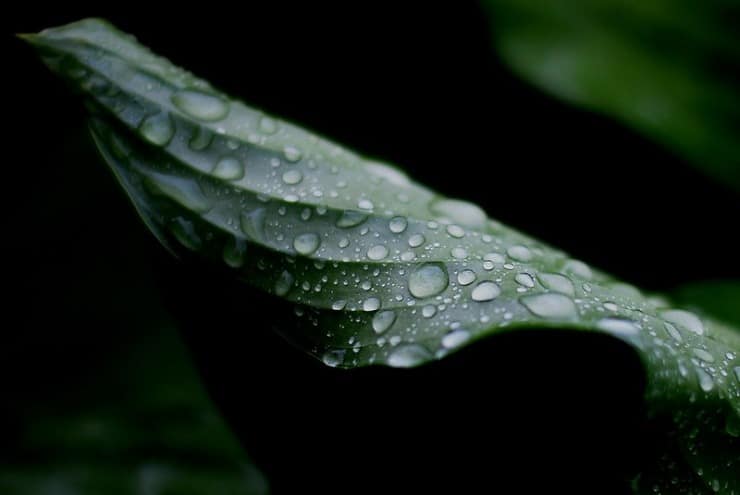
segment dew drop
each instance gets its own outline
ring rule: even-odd
[[[334,367],[341,366],[344,362],[346,351],[343,349],[337,349],[333,350],[329,350],[322,355],[322,359],[323,363],[330,367]]]
[[[581,261],[571,259],[566,262],[563,267],[563,271],[570,274],[574,275],[582,279],[587,280],[591,280],[593,276],[593,273],[590,267],[585,263]]]
[[[227,115],[229,108],[227,102],[217,96],[210,94],[192,90],[180,90],[172,96],[172,101],[176,107],[191,117],[204,121],[215,121],[223,119]]]
[[[368,249],[367,256],[369,259],[377,261],[386,258],[389,253],[388,248],[383,245],[375,245]]]
[[[441,342],[443,347],[449,349],[457,347],[461,345],[465,342],[470,338],[470,334],[467,330],[460,329],[454,330],[443,337]]]
[[[392,326],[396,320],[396,313],[391,310],[384,310],[386,311],[381,311],[375,314],[372,321],[372,327],[376,334],[381,334],[388,330]]]
[[[709,363],[713,363],[715,360],[713,355],[707,351],[703,349],[699,348],[694,348],[692,352],[693,352],[694,356],[695,356],[705,362]]]
[[[195,151],[201,151],[207,148],[211,144],[213,137],[213,133],[209,130],[204,127],[198,127],[195,132],[195,133],[188,143],[190,148]]]
[[[520,299],[521,303],[533,314],[544,318],[557,319],[574,319],[577,315],[577,311],[574,303],[572,299],[562,294],[554,293],[544,293],[525,296]]]
[[[596,327],[613,334],[628,337],[633,337],[639,335],[639,328],[630,320],[619,318],[603,318],[597,322]]]
[[[447,226],[446,230],[448,234],[452,237],[456,238],[460,238],[464,237],[465,233],[464,229],[457,225],[453,224]]]
[[[295,146],[291,145],[286,145],[283,149],[283,155],[285,159],[289,162],[294,163],[299,161],[302,157],[302,153],[300,149]]]
[[[439,294],[447,288],[449,281],[447,273],[440,265],[427,263],[422,265],[418,268],[409,276],[408,285],[409,291],[414,297],[422,299]]]
[[[522,262],[526,262],[531,260],[533,256],[531,250],[525,246],[521,245],[516,245],[508,248],[507,251],[508,256],[515,260]]]
[[[259,130],[264,134],[274,134],[277,130],[277,122],[274,118],[267,116],[262,116],[259,121]]]
[[[291,273],[287,271],[283,271],[280,276],[275,283],[274,290],[275,294],[281,297],[286,295],[292,287],[294,282],[294,278]]]
[[[226,180],[236,180],[241,179],[244,175],[244,167],[241,162],[241,161],[233,157],[225,157],[217,162],[212,172],[213,176]]]
[[[712,376],[702,368],[696,368],[696,371],[699,382],[700,388],[705,392],[711,391],[714,387],[714,382]]]
[[[359,208],[363,210],[371,210],[374,208],[374,204],[369,200],[365,199],[362,199],[358,201],[358,208]]]
[[[357,211],[349,210],[345,210],[341,215],[337,221],[336,226],[340,228],[348,228],[353,227],[359,225],[365,221],[369,217],[365,214]]]
[[[242,212],[240,219],[240,227],[242,231],[247,237],[248,239],[255,240],[260,240],[264,238],[264,228],[266,212],[265,208],[258,208],[249,212]]]
[[[244,263],[247,246],[245,239],[235,238],[231,238],[224,246],[222,254],[224,262],[229,266],[233,268],[240,268]]]
[[[339,311],[344,309],[346,305],[346,301],[344,300],[338,300],[333,302],[331,306],[332,310]]]
[[[476,273],[471,270],[463,270],[457,275],[457,280],[459,284],[465,286],[469,285],[475,281],[476,277]]]
[[[195,180],[188,178],[155,173],[152,173],[145,178],[145,186],[154,193],[165,196],[189,210],[201,214],[207,212],[212,207],[211,203],[204,193],[199,183]]]
[[[389,222],[389,230],[392,232],[397,234],[405,231],[407,227],[407,219],[402,216],[397,216],[392,218]]]
[[[516,282],[521,285],[528,288],[534,288],[535,284],[533,277],[528,273],[523,272],[517,274],[515,278]]]
[[[683,340],[681,334],[677,328],[672,324],[668,322],[664,322],[664,327],[669,336],[671,337],[678,342],[682,342]]]
[[[188,249],[195,251],[199,250],[202,246],[202,240],[198,235],[192,222],[181,217],[177,217],[173,222],[171,226],[171,232],[182,245]]]
[[[406,174],[391,166],[378,162],[367,161],[364,166],[367,171],[376,176],[384,179],[393,184],[400,186],[408,186],[410,182]]]
[[[495,283],[491,281],[483,281],[476,286],[471,293],[471,297],[474,301],[481,302],[491,301],[500,295],[501,291],[500,287]]]
[[[570,296],[574,296],[575,292],[574,286],[571,280],[567,277],[563,275],[554,273],[539,273],[537,277],[545,288],[549,290]]]
[[[313,253],[317,250],[319,246],[320,240],[317,234],[313,233],[305,233],[299,235],[295,237],[293,244],[294,249],[300,254],[305,256],[309,255]]]
[[[370,312],[378,310],[380,307],[380,300],[376,297],[371,297],[363,301],[362,307],[363,311]]]
[[[494,263],[505,263],[506,259],[505,258],[502,254],[498,253],[489,253],[485,255],[484,254],[483,258],[486,262],[487,261]]]
[[[456,247],[451,250],[451,254],[454,258],[459,259],[463,259],[467,258],[468,254],[467,250],[465,248],[461,247],[457,246],[459,247]]]
[[[424,244],[425,240],[425,237],[421,234],[414,234],[409,237],[408,242],[409,246],[412,247],[419,247]]]
[[[682,310],[667,310],[660,312],[660,315],[663,319],[669,322],[680,326],[698,335],[704,335],[704,327],[700,319],[694,314],[690,312]]]
[[[417,344],[408,344],[396,348],[388,357],[387,361],[390,366],[395,367],[405,368],[414,366],[428,360],[432,357],[428,350]]]
[[[618,305],[613,302],[604,302],[603,307],[607,310],[613,312],[617,312],[619,309]]]
[[[303,177],[302,173],[298,170],[292,169],[287,171],[282,175],[282,179],[285,184],[292,185],[298,184],[302,181]]]
[[[437,309],[435,305],[431,304],[427,305],[425,305],[422,309],[422,313],[423,317],[427,318],[431,318],[435,316]]]
[[[479,229],[484,227],[487,218],[485,212],[477,205],[464,201],[452,199],[441,199],[433,202],[430,206],[430,210],[434,215],[445,218],[466,227]]]
[[[143,138],[149,142],[157,146],[165,146],[173,137],[175,130],[171,117],[165,111],[146,118],[139,127],[139,131]]]

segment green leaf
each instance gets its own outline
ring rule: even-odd
[[[740,72],[740,33],[729,19],[736,19],[740,11],[739,3],[726,0],[712,0],[699,4],[687,1],[596,0],[547,2],[532,0],[486,0],[482,3],[490,15],[495,48],[507,64],[524,79],[565,100],[613,117],[654,139],[722,182],[740,189],[740,142],[737,138],[740,122],[740,92],[736,75]]]
[[[220,417],[204,390],[171,323],[165,320],[137,335],[133,344],[128,344],[122,355],[107,355],[107,363],[84,380],[69,385],[59,399],[50,400],[27,410],[17,434],[17,447],[6,441],[3,452],[13,454],[0,468],[0,493],[7,495],[43,494],[110,495],[166,493],[193,494],[263,495],[267,493],[266,481],[251,463]]]
[[[311,133],[246,106],[150,52],[103,21],[87,20],[45,31],[30,38],[47,64],[83,94],[91,115],[91,130],[102,154],[152,232],[176,255],[208,261],[247,283],[296,305],[291,324],[278,329],[285,337],[331,366],[348,368],[368,365],[415,366],[443,357],[478,340],[520,328],[564,328],[605,333],[629,343],[641,357],[649,380],[646,395],[651,414],[673,417],[687,464],[701,467],[700,481],[708,488],[716,479],[727,485],[740,467],[738,439],[724,427],[736,420],[740,411],[740,335],[722,323],[671,307],[663,297],[651,297],[559,251],[488,218],[478,206],[439,195],[419,185],[393,166],[364,158]],[[703,439],[720,439],[725,458],[705,465],[702,453],[691,445],[700,431]]]

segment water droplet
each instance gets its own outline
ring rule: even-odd
[[[229,266],[233,268],[240,268],[244,263],[245,255],[247,247],[246,241],[244,239],[236,238],[231,238],[224,246],[222,254],[224,262]]]
[[[214,135],[211,131],[204,127],[199,127],[195,129],[195,133],[189,142],[189,146],[192,150],[197,151],[201,151],[207,148],[211,143]]]
[[[402,261],[407,262],[414,260],[416,256],[413,252],[409,251],[402,252],[400,257]]]
[[[276,132],[278,126],[277,122],[274,118],[267,116],[261,116],[259,123],[259,130],[264,134],[272,134]]]
[[[339,311],[344,309],[346,305],[346,301],[344,300],[338,300],[333,302],[331,306],[332,310]]]
[[[313,253],[317,250],[319,246],[320,240],[317,234],[313,233],[305,233],[299,235],[295,237],[293,244],[294,249],[300,254],[307,256]]]
[[[244,175],[244,167],[240,161],[233,157],[226,157],[218,161],[212,172],[213,176],[226,180],[236,180],[241,179]]]
[[[715,360],[713,355],[707,351],[703,349],[699,348],[694,348],[692,352],[698,358],[708,363],[713,363]]]
[[[414,297],[422,299],[439,294],[447,288],[449,281],[447,273],[440,265],[427,263],[422,265],[418,268],[409,276],[408,285],[409,291]]]
[[[283,149],[283,155],[288,162],[294,163],[299,161],[302,157],[302,151],[298,147],[291,145],[286,145]]]
[[[370,312],[375,311],[379,309],[381,304],[379,299],[375,297],[371,297],[363,301],[362,307],[363,311]]]
[[[612,302],[605,302],[603,305],[604,308],[609,311],[616,312],[620,309],[619,308],[618,305]]]
[[[391,366],[404,368],[411,367],[426,361],[432,357],[430,353],[423,347],[417,344],[408,344],[396,348],[388,357],[387,363]]]
[[[358,201],[358,207],[363,210],[371,210],[374,208],[374,204],[369,200],[365,199],[362,199]]]
[[[628,337],[633,337],[639,335],[639,328],[630,320],[619,318],[605,318],[600,320],[596,324],[597,328],[601,329],[613,334]]]
[[[669,322],[680,326],[698,335],[704,335],[704,327],[700,319],[695,314],[682,310],[667,310],[660,312],[660,315],[663,319]]]
[[[204,121],[215,121],[223,119],[227,115],[229,108],[227,102],[221,98],[214,95],[192,90],[180,90],[172,96],[172,101],[176,107],[191,117]]]
[[[409,237],[408,242],[409,246],[412,247],[419,247],[424,244],[425,240],[425,237],[421,234],[414,234]]]
[[[465,233],[464,229],[457,225],[452,224],[447,226],[446,230],[449,235],[455,238],[460,238],[464,237]]]
[[[664,322],[664,327],[669,336],[671,337],[678,342],[682,342],[684,340],[683,339],[680,333],[676,327],[672,324],[668,322]]]
[[[298,170],[292,169],[285,172],[282,176],[283,182],[289,185],[294,185],[299,183],[302,181],[303,177],[302,173]]]
[[[457,347],[461,345],[465,342],[470,338],[470,334],[467,330],[460,329],[454,330],[443,337],[441,342],[443,347],[449,349]]]
[[[533,277],[528,273],[523,272],[517,274],[515,278],[516,282],[521,285],[528,288],[534,288],[535,284]]]
[[[407,219],[401,216],[397,216],[392,218],[389,222],[389,230],[394,233],[401,233],[405,231],[407,227]]]
[[[482,281],[472,290],[471,297],[474,301],[481,302],[491,301],[500,295],[501,291],[500,287],[495,283],[491,281]]]
[[[382,178],[393,184],[400,186],[408,186],[410,182],[406,174],[391,166],[378,162],[367,161],[365,164],[365,169],[375,176]]]
[[[516,245],[508,248],[507,251],[508,256],[515,260],[522,262],[526,262],[531,260],[533,256],[531,250],[525,246],[521,245]]]
[[[422,315],[426,318],[430,318],[436,315],[437,309],[435,305],[431,304],[428,305],[425,305],[422,309]]]
[[[541,273],[537,275],[537,277],[545,288],[549,290],[561,293],[570,296],[574,296],[575,292],[574,286],[571,280],[564,275],[553,273]]]
[[[372,321],[372,325],[373,329],[377,334],[381,334],[389,329],[393,325],[396,320],[396,313],[391,310],[387,310],[376,313]]]
[[[200,185],[196,180],[183,177],[155,173],[151,173],[145,177],[145,185],[152,193],[165,196],[189,210],[201,214],[209,211],[211,207],[211,203],[204,193]]]
[[[287,271],[283,271],[280,276],[275,283],[274,290],[275,294],[281,297],[286,295],[292,287],[294,282],[294,278],[291,273]]]
[[[340,228],[348,228],[353,227],[359,225],[365,221],[369,217],[365,214],[357,211],[349,210],[345,210],[336,222],[336,226]]]
[[[451,254],[454,258],[459,259],[465,259],[468,255],[468,253],[466,249],[460,246],[456,247],[451,250]]]
[[[485,255],[484,254],[483,258],[486,262],[487,261],[494,263],[505,263],[506,259],[505,258],[502,254],[498,253],[489,253]]]
[[[533,314],[544,318],[557,319],[574,319],[577,315],[577,311],[574,303],[572,299],[562,294],[554,293],[544,293],[525,296],[520,299],[521,303]]]
[[[430,206],[430,210],[434,215],[445,218],[451,221],[469,228],[480,229],[485,227],[486,219],[486,214],[480,207],[471,203],[464,201],[452,199],[441,199],[433,202]]]
[[[346,350],[342,349],[335,349],[327,351],[323,354],[322,359],[323,363],[330,367],[334,367],[341,366],[343,363],[345,358]]]
[[[460,285],[466,286],[474,282],[476,278],[476,275],[474,271],[467,269],[469,270],[464,270],[459,273],[457,277],[457,280]]]
[[[699,382],[700,388],[705,392],[711,391],[714,387],[714,382],[712,376],[702,368],[697,367],[696,371]]]
[[[590,267],[585,263],[581,261],[571,259],[566,262],[563,267],[563,271],[581,278],[585,280],[591,280],[593,276],[593,273]]]
[[[181,217],[177,217],[173,222],[171,226],[171,231],[174,236],[182,245],[188,249],[195,251],[199,250],[202,246],[202,240],[198,235],[192,222]]]
[[[146,118],[141,124],[139,128],[140,133],[144,139],[153,144],[159,146],[165,146],[172,138],[175,132],[174,124],[169,114],[164,111]]]
[[[264,227],[266,212],[264,208],[258,208],[249,212],[242,212],[240,219],[240,225],[242,232],[246,235],[248,239],[255,240],[262,240],[264,236]]]
[[[369,259],[377,261],[386,258],[389,253],[388,248],[383,245],[375,245],[368,249],[367,256]]]

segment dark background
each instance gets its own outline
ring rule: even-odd
[[[160,321],[164,306],[173,307],[172,271],[101,161],[97,160],[85,131],[82,106],[11,33],[33,31],[90,16],[104,16],[151,48],[248,103],[317,131],[362,153],[403,166],[416,179],[449,196],[475,201],[494,217],[646,289],[666,291],[683,282],[740,276],[740,258],[727,230],[740,215],[736,193],[707,178],[664,149],[607,118],[563,104],[516,78],[498,59],[491,44],[488,22],[478,4],[461,2],[346,2],[344,6],[273,2],[171,6],[85,6],[66,3],[48,8],[25,3],[4,19],[3,160],[4,339],[0,354],[6,437],[11,438],[28,405],[64,399],[69,388],[155,321]],[[410,378],[382,373],[354,379],[352,386],[393,397],[411,389],[432,390],[435,383],[458,391],[444,405],[414,401],[406,405],[426,416],[422,403],[437,411],[430,416],[449,420],[467,406],[492,399],[502,410],[474,414],[477,423],[504,424],[491,436],[489,478],[535,483],[540,474],[560,477],[565,488],[579,478],[585,487],[611,468],[616,479],[633,469],[635,445],[650,435],[632,437],[645,424],[633,407],[642,389],[632,354],[615,342],[545,341],[527,338],[527,343],[502,339],[500,350],[484,349],[448,366],[456,371],[425,371]],[[256,405],[224,390],[223,375],[238,384],[251,383],[253,371],[264,389],[308,387],[316,393],[300,400],[330,399],[337,378],[305,374],[333,385],[297,384],[274,370],[264,373],[247,363],[252,336],[233,335],[212,346],[218,320],[206,331],[198,325],[204,317],[190,314],[186,328],[198,362],[216,398],[249,449],[249,428],[239,425],[241,411]],[[252,327],[269,327],[270,312],[249,307]],[[446,451],[452,459],[466,458],[464,443],[453,443]],[[362,439],[363,421],[342,422],[336,409],[336,431],[355,425]],[[320,429],[295,441],[306,445],[329,432]],[[580,453],[562,458],[561,445],[570,443]],[[545,375],[547,381],[533,390],[526,381]],[[474,440],[479,432],[470,425],[460,438]],[[412,462],[399,454],[379,464]],[[515,351],[524,345],[533,350],[529,359]],[[434,472],[435,461],[425,459],[425,473]],[[295,430],[275,436],[288,443]],[[489,376],[471,384],[470,373]],[[571,469],[575,461],[584,466],[576,476]],[[193,275],[181,287],[201,280]],[[194,300],[188,306],[213,302]]]

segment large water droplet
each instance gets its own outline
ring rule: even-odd
[[[244,175],[244,166],[239,159],[232,157],[226,157],[218,161],[212,172],[213,176],[226,180],[236,180],[241,179]]]
[[[465,286],[470,284],[474,282],[476,278],[476,274],[474,271],[467,269],[469,270],[463,270],[457,275],[457,280],[459,284]]]
[[[596,323],[597,328],[604,330],[612,334],[628,337],[633,337],[639,335],[639,328],[630,320],[619,318],[603,318]]]
[[[376,176],[384,179],[393,184],[401,186],[407,186],[410,182],[406,174],[391,166],[378,162],[367,161],[365,164],[365,169],[372,174]]]
[[[294,185],[299,183],[302,181],[303,177],[302,173],[298,170],[292,169],[285,172],[282,176],[283,182],[289,185]]]
[[[275,283],[274,290],[275,294],[281,297],[286,295],[292,287],[294,282],[294,278],[291,273],[287,271],[283,271],[280,276]]]
[[[172,101],[176,107],[191,117],[204,121],[215,121],[223,119],[227,115],[229,108],[228,103],[218,96],[193,90],[180,90],[172,96]]]
[[[283,155],[288,162],[294,163],[299,161],[302,157],[302,153],[300,149],[295,146],[291,145],[286,145],[283,149]]]
[[[387,247],[383,245],[375,245],[368,249],[367,253],[367,257],[372,260],[381,260],[387,257],[389,253],[389,251]]]
[[[678,329],[672,324],[668,322],[664,322],[664,327],[669,336],[678,342],[682,342],[684,340],[683,339]]]
[[[391,366],[404,368],[411,367],[426,361],[432,357],[428,350],[417,344],[408,344],[397,347],[388,357],[388,364]]]
[[[471,297],[474,301],[481,302],[491,301],[500,295],[501,291],[500,287],[495,283],[491,281],[482,281],[472,290]]]
[[[211,207],[211,203],[204,193],[200,185],[196,180],[190,178],[154,173],[149,173],[145,179],[145,186],[154,193],[165,196],[189,210],[201,214],[209,211]]]
[[[362,307],[363,311],[370,312],[375,311],[379,309],[381,304],[380,299],[376,297],[370,297],[363,301]]]
[[[417,298],[427,298],[439,294],[447,288],[449,281],[447,273],[440,265],[427,263],[422,265],[418,268],[409,276],[408,285],[409,290],[412,295]]]
[[[341,215],[337,221],[336,226],[340,228],[348,228],[356,226],[364,222],[368,217],[368,215],[357,211],[349,210],[345,210]]]
[[[668,310],[660,312],[660,316],[665,320],[669,322],[680,326],[698,335],[704,335],[704,327],[700,319],[694,314],[687,311],[673,309],[675,310]]]
[[[456,238],[460,238],[464,237],[465,233],[464,229],[461,227],[457,225],[453,224],[447,226],[446,230],[448,234],[452,237]]]
[[[314,233],[306,233],[298,235],[294,238],[293,246],[297,253],[307,256],[313,253],[317,250],[319,246],[320,240],[318,235]]]
[[[454,199],[441,199],[433,202],[430,206],[430,211],[436,216],[445,218],[451,221],[469,228],[479,229],[485,227],[486,217],[485,212],[478,206],[468,202]]]
[[[544,318],[555,319],[574,319],[577,315],[576,307],[572,299],[562,294],[554,293],[544,293],[525,296],[520,299],[521,303],[533,314]]]
[[[358,201],[358,208],[362,209],[363,210],[372,210],[374,207],[374,205],[370,200],[366,199],[362,199]]]
[[[437,309],[435,305],[431,304],[428,305],[425,305],[422,309],[422,315],[426,318],[430,318],[436,315]]]
[[[380,334],[385,332],[392,326],[396,319],[396,313],[391,310],[387,310],[376,313],[372,321],[372,326],[375,333]]]
[[[516,245],[508,248],[507,251],[508,256],[517,261],[526,262],[531,260],[533,256],[531,250],[525,246],[521,245]]]
[[[443,347],[449,349],[457,347],[461,345],[465,342],[470,338],[470,334],[467,330],[461,329],[457,329],[449,333],[444,336],[441,342]]]
[[[713,363],[715,360],[713,355],[707,351],[703,349],[699,348],[695,348],[692,352],[698,358],[708,363]]]
[[[401,216],[397,216],[392,218],[389,222],[389,230],[394,233],[401,233],[405,231],[407,227],[407,219]]]
[[[424,244],[425,240],[425,237],[421,234],[414,234],[409,237],[408,242],[409,246],[412,247],[419,247]]]
[[[332,303],[331,309],[332,307],[332,310],[339,311],[344,309],[346,305],[346,300],[337,300]]]
[[[700,386],[703,391],[707,392],[711,391],[714,387],[714,382],[712,376],[707,372],[703,369],[697,366],[696,371]]]
[[[566,262],[563,267],[563,271],[566,273],[572,274],[585,280],[591,280],[593,276],[593,273],[590,267],[585,263],[581,261],[572,259]]]
[[[529,273],[523,272],[517,274],[515,278],[516,282],[521,285],[528,288],[534,288],[535,284],[533,277]]]
[[[173,122],[169,114],[164,111],[146,118],[141,124],[139,128],[140,133],[144,139],[153,144],[159,146],[164,146],[171,140],[174,134],[175,130]]]
[[[233,238],[227,242],[224,246],[222,255],[225,263],[232,268],[240,268],[244,263],[247,246],[246,240],[239,238]]]

